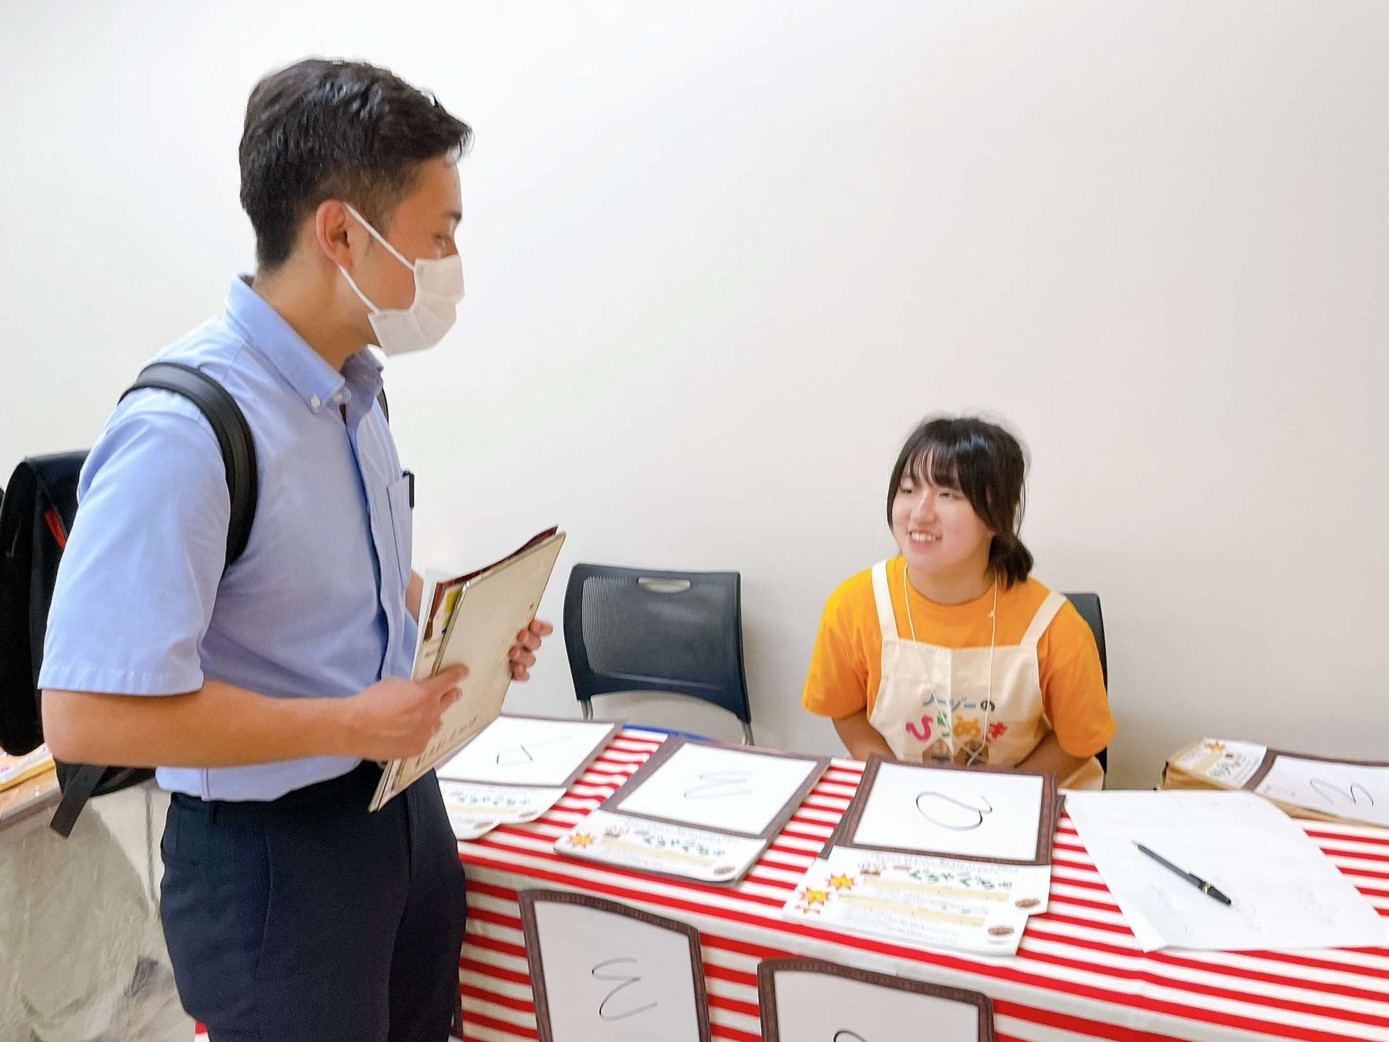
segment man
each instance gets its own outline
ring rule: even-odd
[[[378,398],[381,368],[365,347],[375,343],[388,355],[433,346],[452,324],[463,281],[454,238],[462,213],[456,164],[470,142],[471,128],[389,72],[366,64],[308,60],[268,76],[250,94],[240,149],[241,199],[256,234],[257,274],[233,281],[224,313],[160,355],[201,368],[229,390],[247,417],[258,453],[259,501],[246,552],[224,571],[230,505],[222,458],[209,425],[192,403],[164,391],[137,391],[118,406],[88,458],[79,490],[81,504],[58,578],[41,681],[46,739],[60,760],[157,766],[160,785],[174,792],[163,838],[163,922],[181,999],[217,1041],[442,1042],[453,1010],[464,914],[462,869],[433,774],[374,814],[366,810],[382,761],[423,750],[466,671],[460,667],[425,682],[408,681],[422,584],[411,570],[411,478],[403,472]],[[511,650],[514,677],[523,680],[549,625],[536,621]]]

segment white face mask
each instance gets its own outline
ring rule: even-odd
[[[411,263],[399,252],[349,204],[344,203],[345,208],[394,257],[414,272],[415,294],[413,302],[408,309],[381,309],[365,296],[345,268],[338,266],[350,286],[370,311],[369,319],[377,338],[377,343],[386,355],[393,356],[436,346],[456,321],[456,308],[464,293],[461,259],[457,254],[439,259],[420,258]]]

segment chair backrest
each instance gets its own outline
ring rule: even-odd
[[[1064,594],[1071,602],[1092,630],[1097,646],[1107,693],[1108,687],[1107,656],[1103,618],[1099,596],[1095,593],[1078,592]],[[1096,757],[1107,772],[1107,748],[1098,753]]]
[[[744,669],[741,628],[740,575],[736,572],[685,572],[576,563],[570,574],[564,605],[564,638],[577,697],[588,713],[590,700],[597,695],[628,691],[650,691],[690,696],[727,710],[743,722],[745,739],[751,741],[751,717]]]

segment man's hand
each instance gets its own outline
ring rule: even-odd
[[[399,678],[388,678],[343,701],[347,714],[344,754],[380,761],[415,755],[422,752],[440,728],[444,710],[458,700],[461,694],[458,686],[468,673],[467,666],[458,665],[442,671],[431,679],[416,681]]]
[[[535,664],[536,660],[535,652],[541,645],[543,638],[553,633],[553,627],[550,623],[537,619],[531,622],[527,628],[518,633],[516,643],[509,652],[513,679],[522,682],[529,680],[529,668]]]

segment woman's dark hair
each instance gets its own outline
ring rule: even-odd
[[[891,528],[893,507],[904,473],[919,480],[926,478],[936,485],[959,490],[994,534],[990,545],[989,565],[1007,588],[1028,578],[1034,559],[1018,536],[1024,510],[1026,462],[1020,441],[1004,428],[975,417],[930,417],[919,424],[905,442],[893,468],[887,495],[887,521]]]
[[[262,78],[249,97],[240,148],[241,201],[255,231],[258,266],[273,271],[291,255],[298,226],[327,198],[350,201],[378,230],[413,186],[421,162],[466,150],[472,139],[472,128],[446,111],[433,97],[421,92],[387,70],[359,62],[307,59]]]

